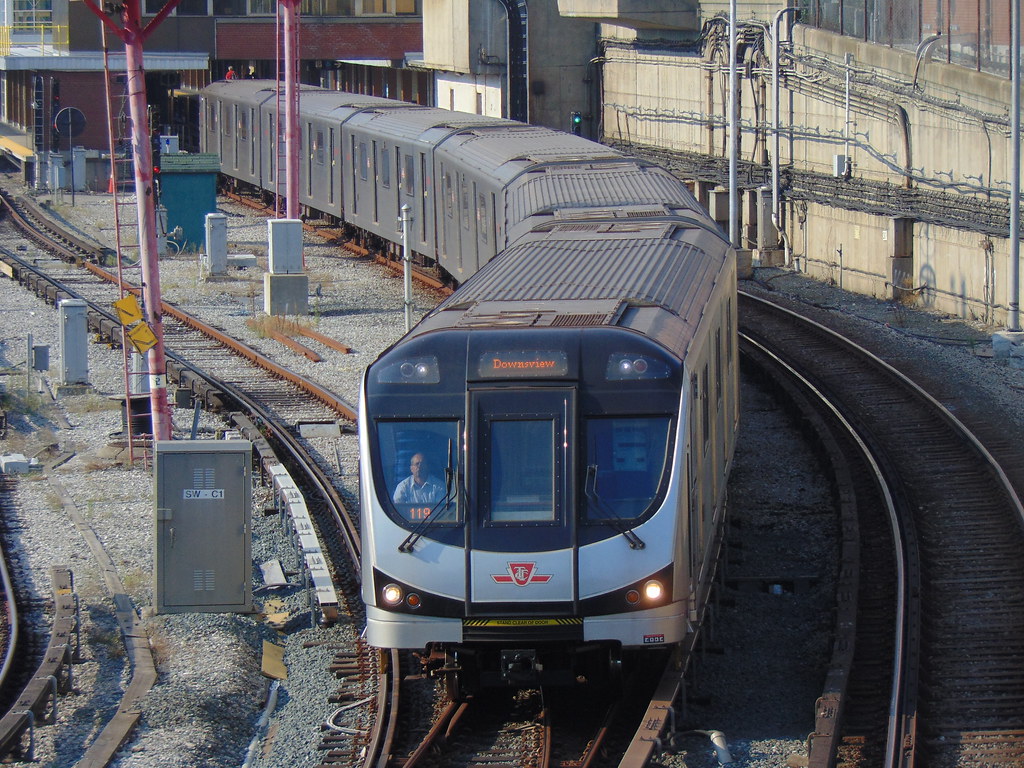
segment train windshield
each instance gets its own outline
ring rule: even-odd
[[[455,489],[458,449],[458,420],[439,421],[379,421],[377,431],[380,459],[386,485],[394,510],[403,521],[419,524],[431,516],[436,524],[460,522]]]
[[[618,518],[628,520],[640,517],[649,509],[657,496],[666,467],[671,420],[669,416],[646,416],[640,417],[586,418],[584,430],[586,456],[584,464],[593,475],[589,482],[594,490],[586,495],[586,521],[599,521]]]
[[[556,518],[555,470],[556,461],[555,446],[559,444],[555,434],[555,424],[551,419],[495,420],[489,423],[489,444],[487,448],[490,461],[488,496],[491,521],[496,523],[553,522]]]

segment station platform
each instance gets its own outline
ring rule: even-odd
[[[34,158],[35,152],[32,148],[33,142],[31,134],[8,124],[0,122],[0,152],[13,161],[23,170],[27,162]]]

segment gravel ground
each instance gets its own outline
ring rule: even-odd
[[[21,407],[0,452],[37,455],[42,463],[75,452],[65,463],[21,478],[14,495],[18,518],[5,524],[19,538],[18,574],[45,601],[50,565],[67,563],[72,569],[83,609],[83,661],[75,667],[75,693],[61,699],[57,725],[37,728],[36,766],[72,767],[115,710],[130,674],[103,574],[61,505],[54,481],[65,488],[112,558],[125,589],[144,618],[158,665],[159,682],[141,704],[141,725],[112,765],[120,767],[242,766],[253,738],[258,739],[249,763],[257,768],[314,766],[321,724],[332,713],[326,697],[338,684],[325,673],[333,641],[359,630],[351,627],[313,628],[300,590],[277,594],[294,617],[280,633],[255,616],[208,614],[150,616],[153,534],[149,473],[116,463],[109,445],[121,428],[119,407],[110,398],[122,390],[120,351],[89,345],[91,392],[52,399],[56,384],[49,374],[25,390],[26,332],[49,347],[57,374],[56,311],[3,278],[0,282],[0,380],[8,400]],[[827,566],[836,521],[817,463],[772,400],[747,384],[743,390],[742,430],[730,488],[738,524],[730,532],[731,603],[718,607],[713,640],[697,665],[676,745],[664,757],[664,765],[698,768],[719,762],[702,731],[722,730],[738,768],[784,766],[790,755],[802,753],[813,724],[813,702],[821,688],[832,575]],[[267,224],[238,207],[227,204],[229,252],[259,254],[259,269],[233,270],[227,279],[202,281],[194,254],[161,259],[163,297],[197,313],[356,404],[361,370],[404,331],[401,278],[305,236],[313,327],[355,348],[350,356],[317,347],[326,362],[314,364],[248,329],[245,321],[260,312]],[[1023,425],[1024,372],[990,358],[990,328],[855,295],[779,270],[762,270],[743,289],[771,292],[807,307],[844,331],[859,333],[895,358],[926,365],[957,391],[977,393],[979,408],[999,408],[1018,429]],[[107,195],[81,194],[51,203],[55,213],[94,239],[110,243],[112,208]],[[272,718],[262,729],[257,724],[270,684],[260,673],[260,652],[265,638],[284,645],[289,677],[282,682]],[[346,436],[319,446],[324,462],[341,465],[340,482],[347,497],[358,499],[356,438]],[[255,515],[254,560],[258,563],[278,555],[286,546],[275,519]],[[414,296],[416,318],[435,304],[439,297],[417,286]],[[778,593],[761,586],[805,576],[808,588]],[[174,411],[175,437],[189,436],[192,410]],[[224,425],[204,414],[200,431],[211,436]],[[37,621],[46,619],[46,603],[39,602]]]

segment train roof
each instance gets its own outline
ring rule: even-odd
[[[682,182],[664,169],[629,158],[624,157],[606,161],[536,166],[510,184],[506,203],[508,219],[513,222],[524,222],[524,226],[533,226],[529,218],[537,214],[589,209],[605,210],[635,206],[649,206],[659,209],[669,208],[693,211],[697,215],[703,215],[703,209]],[[509,229],[509,240],[516,240],[522,233]]]
[[[547,128],[508,121],[491,125],[470,127],[456,133],[438,146],[435,152],[440,155],[450,155],[462,165],[486,170],[502,183],[507,183],[525,170],[542,163],[581,163],[624,158],[621,152],[589,140]]]
[[[302,84],[300,88],[300,109],[303,114],[318,114],[325,115],[340,107],[406,106],[414,105],[374,96],[324,89],[318,86]],[[276,98],[278,83],[274,80],[253,80],[240,79],[229,81],[215,81],[201,90],[201,94],[237,101],[251,101],[255,103],[263,103]]]
[[[504,124],[520,125],[512,121],[473,114],[453,111],[435,107],[416,107],[415,111],[382,109],[369,111],[360,116],[358,121],[371,130],[378,129],[390,136],[394,136],[415,140],[423,138],[425,134],[433,134],[440,130],[441,135],[434,137],[435,140],[446,134],[473,127],[487,127]],[[416,105],[407,104],[412,108]]]
[[[719,280],[734,265],[734,255],[728,243],[706,217],[689,220],[675,217],[629,218],[628,213],[621,218],[596,221],[568,220],[551,224],[524,237],[496,257],[418,324],[414,333],[444,328],[613,326],[629,328],[646,335],[681,356],[689,344]]]

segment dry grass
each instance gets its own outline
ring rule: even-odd
[[[301,329],[308,329],[312,326],[307,322],[302,322],[276,316],[261,315],[246,320],[246,325],[260,338],[267,338],[273,333],[290,337],[302,336]]]
[[[95,392],[89,392],[84,395],[62,398],[65,409],[70,413],[94,413],[118,410],[122,408],[121,402],[107,397]]]

